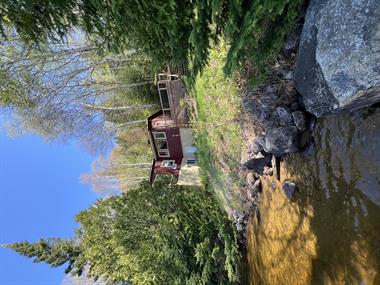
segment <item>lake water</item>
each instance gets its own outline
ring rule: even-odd
[[[281,167],[281,181],[288,179],[296,182],[299,188],[291,200],[286,197],[281,187],[281,183],[270,177],[263,179],[263,191],[261,195],[260,218],[252,218],[248,227],[248,262],[250,278],[250,284],[286,285],[307,284],[362,284],[380,284],[380,108],[372,108],[362,111],[320,119],[313,135],[314,141],[305,152],[287,157]]]

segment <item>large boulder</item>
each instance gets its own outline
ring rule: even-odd
[[[319,117],[344,110],[353,110],[374,104],[380,100],[380,0],[311,0],[307,12],[301,39],[295,75],[296,88],[303,96],[305,106],[308,111]]]
[[[266,152],[271,153],[275,155],[280,156],[290,153],[298,152],[300,149],[300,137],[299,132],[295,126],[289,125],[290,126],[279,127],[273,128],[268,130],[265,136],[265,148],[264,148]]]
[[[291,199],[296,191],[297,189],[297,187],[295,183],[291,181],[284,181],[282,185],[284,192],[288,199]]]
[[[257,154],[255,154],[251,156],[249,160],[243,163],[243,166],[250,170],[252,170],[256,173],[260,175],[263,175],[264,170],[265,166],[269,166],[271,163],[271,156],[270,154],[265,152],[266,151],[261,151]]]

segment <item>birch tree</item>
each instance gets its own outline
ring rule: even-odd
[[[152,165],[152,159],[153,155],[147,140],[145,128],[130,128],[118,134],[116,146],[112,150],[108,157],[99,156],[92,164],[91,172],[81,175],[81,182],[88,184],[92,187],[93,191],[101,194],[107,196],[113,195],[121,191],[126,192],[132,187],[140,183],[141,181],[149,179],[150,170]]]
[[[94,46],[81,35],[76,35],[67,45],[53,44],[38,49],[24,45],[15,35],[13,41],[9,41],[0,46],[0,107],[11,114],[12,120],[6,125],[12,134],[21,134],[25,132],[33,132],[41,135],[51,141],[63,141],[73,138],[79,140],[92,152],[104,152],[109,149],[116,131],[116,125],[130,120],[135,121],[138,116],[142,117],[157,107],[148,95],[152,92],[152,77],[148,67],[149,63],[136,50],[116,55],[98,55]],[[129,59],[128,67],[122,63]]]

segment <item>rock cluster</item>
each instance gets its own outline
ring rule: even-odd
[[[264,167],[270,165],[272,156],[281,157],[291,153],[299,152],[305,143],[303,134],[312,131],[315,126],[315,117],[304,110],[302,99],[296,90],[291,75],[293,74],[291,69],[274,72],[273,77],[282,79],[272,83],[270,82],[251,90],[245,90],[243,98],[243,107],[248,118],[255,127],[255,138],[249,141],[247,146],[248,152],[242,164],[253,171],[262,176],[264,172]]]
[[[232,218],[236,226],[237,231],[240,233],[241,244],[245,244],[246,232],[246,228],[249,219],[252,214],[259,215],[258,205],[260,200],[260,194],[262,190],[261,185],[261,181],[258,175],[251,172],[245,172],[245,176],[246,182],[244,186],[246,196],[249,201],[249,208],[244,211],[240,211],[235,209],[232,213]]]
[[[260,214],[258,206],[260,200],[261,186],[261,176],[273,176],[280,181],[280,161],[282,157],[288,154],[301,151],[307,140],[307,134],[314,129],[316,121],[313,115],[305,111],[301,96],[297,91],[293,80],[295,59],[301,28],[291,35],[291,41],[287,44],[284,52],[289,58],[279,63],[278,67],[273,67],[273,72],[264,84],[251,88],[247,88],[242,92],[244,114],[241,127],[246,144],[246,151],[242,152],[241,169],[241,178],[245,179],[244,191],[250,205],[249,209],[242,212],[235,210],[233,216],[237,229],[241,234],[242,239],[245,239],[245,230],[249,216],[253,213],[260,223]],[[276,190],[276,183],[272,184],[272,189]]]

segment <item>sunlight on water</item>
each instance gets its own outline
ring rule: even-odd
[[[297,205],[289,203],[283,193],[277,190],[274,193],[270,185],[270,179],[263,182],[264,189],[262,197],[260,227],[257,219],[252,223],[248,227],[249,234],[248,247],[250,251],[248,258],[248,262],[251,268],[251,284],[305,284],[310,283],[312,263],[312,259],[316,254],[316,238],[310,228],[310,222],[313,216],[312,208],[302,209]]]
[[[281,168],[281,181],[288,179],[295,181],[299,188],[291,201],[285,196],[280,183],[271,177],[263,179],[263,192],[261,196],[260,219],[256,217],[252,219],[248,228],[248,256],[251,284],[375,284],[380,284],[380,109],[376,108],[347,115],[334,116],[320,121],[314,135],[314,144],[303,153],[287,157]]]

